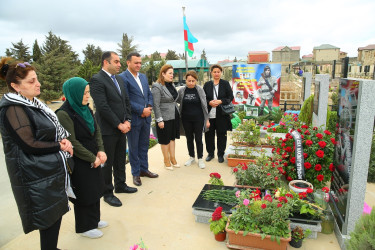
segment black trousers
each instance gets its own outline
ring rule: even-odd
[[[218,150],[217,155],[220,156],[224,156],[225,151],[227,142],[227,131],[218,131],[217,128],[216,119],[209,119],[210,124],[209,131],[205,133],[205,135],[206,149],[209,155],[214,156],[215,148],[215,134],[216,132],[217,140],[217,148]]]
[[[40,234],[40,236],[41,250],[55,250],[57,249],[58,237],[62,219],[62,217],[56,221],[52,226],[47,229],[43,230],[39,230]]]
[[[112,195],[114,187],[120,187],[125,185],[126,176],[125,169],[126,147],[126,135],[121,133],[117,135],[102,135],[106,156],[107,154],[107,161],[105,165],[102,170],[103,175],[105,184],[104,189],[104,196]],[[113,169],[114,183],[113,187],[112,180],[112,168]]]
[[[194,157],[195,157],[194,144],[194,140],[195,138],[198,159],[201,159],[203,156],[203,146],[202,137],[204,122],[203,120],[199,121],[190,121],[182,120],[182,122],[185,132],[189,154],[189,156]]]
[[[98,202],[88,205],[80,205],[74,204],[75,224],[76,233],[82,233],[88,231],[92,229],[96,229],[100,220],[100,200],[96,201]]]

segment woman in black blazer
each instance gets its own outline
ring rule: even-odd
[[[234,98],[232,89],[228,81],[220,79],[222,74],[222,67],[219,65],[212,65],[210,70],[213,80],[206,82],[203,88],[205,92],[206,96],[208,110],[209,114],[209,118],[210,126],[209,131],[205,133],[206,151],[207,149],[208,155],[205,161],[210,161],[214,158],[215,144],[215,131],[217,136],[217,143],[218,153],[217,151],[218,160],[220,163],[224,162],[224,158],[223,158],[226,146],[227,140],[227,131],[231,131],[232,127],[231,120],[229,115],[223,113],[220,106],[221,104],[226,105],[230,103]]]

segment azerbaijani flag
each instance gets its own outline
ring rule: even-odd
[[[193,42],[194,43],[198,42],[198,41],[191,33],[188,27],[186,22],[186,18],[185,13],[183,17],[184,30],[184,34],[185,48],[185,52],[186,50],[191,58],[194,52]]]

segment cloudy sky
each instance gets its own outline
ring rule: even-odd
[[[211,64],[224,59],[245,59],[249,51],[260,50],[271,51],[279,46],[301,46],[301,56],[312,53],[313,47],[326,43],[339,47],[350,56],[357,56],[357,48],[375,43],[375,0],[350,1],[346,0],[266,0],[262,1],[248,0],[237,1],[219,0],[132,0],[66,0],[58,1],[36,0],[19,0],[15,1],[1,0],[0,15],[0,56],[5,55],[5,50],[21,39],[31,47],[36,38],[40,46],[44,42],[46,34],[50,31],[68,41],[83,60],[82,51],[89,43],[100,47],[104,50],[117,50],[117,44],[121,41],[123,32],[133,37],[142,54],[150,54],[155,51],[164,52],[170,49],[180,53],[184,52],[182,10],[182,6],[186,6],[187,22],[191,32],[199,41],[195,45],[195,54],[198,58],[204,48]]]

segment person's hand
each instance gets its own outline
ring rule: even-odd
[[[120,123],[117,128],[123,133],[127,133],[124,131],[126,131],[126,127],[125,127],[124,123]]]
[[[143,109],[143,113],[142,113],[141,117],[146,117],[150,116],[152,111],[152,107],[148,107]]]
[[[97,154],[97,156],[100,160],[101,164],[104,164],[106,162],[107,158],[106,153],[102,151],[99,151]]]
[[[97,156],[95,162],[91,163],[93,164],[93,168],[97,168],[101,163],[101,161],[100,160]]]
[[[63,151],[68,152],[72,157],[73,155],[73,147],[70,141],[66,139],[62,139],[59,143],[60,143],[60,149]]]
[[[164,122],[162,121],[163,122],[159,122],[158,125],[160,129],[163,129],[164,127]]]
[[[218,105],[217,100],[211,100],[209,103],[210,106],[213,107],[217,107],[219,104]]]
[[[131,129],[131,123],[129,121],[125,121],[124,123],[125,127],[125,133],[129,132]]]
[[[206,125],[207,128],[211,127],[210,126],[210,124],[209,120],[207,120]]]

